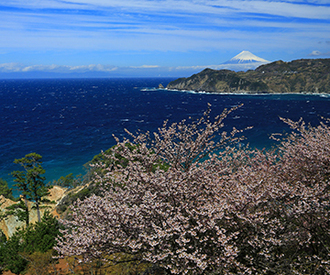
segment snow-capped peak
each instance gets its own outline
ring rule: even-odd
[[[243,51],[228,61],[223,64],[232,64],[249,63],[259,62],[262,63],[268,63],[270,62],[266,60],[255,55],[248,51]]]

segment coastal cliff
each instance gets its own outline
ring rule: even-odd
[[[59,215],[56,210],[58,204],[67,194],[67,188],[57,186],[53,186],[49,191],[50,191],[48,196],[45,197],[54,203],[42,204],[41,211],[42,216],[46,209],[54,215],[58,217]],[[24,227],[25,223],[17,220],[15,216],[8,216],[0,221],[0,230],[8,237],[12,236],[16,229],[20,227]],[[8,206],[19,203],[8,199],[1,195],[0,198],[0,210],[5,211]],[[30,223],[34,223],[38,220],[37,215],[37,211],[33,207],[34,204],[32,202],[28,202],[28,206],[30,210]]]
[[[198,92],[221,93],[274,93],[278,94],[283,93],[319,93],[330,94],[330,59],[301,59],[288,62],[278,61],[263,65],[254,70],[243,72],[236,72],[228,70],[218,70],[206,69],[199,73],[187,78],[180,78],[169,83],[166,88],[168,89],[187,90],[192,90]]]

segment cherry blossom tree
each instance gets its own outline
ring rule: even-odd
[[[117,161],[95,164],[103,171],[95,179],[103,185],[103,193],[78,202],[73,206],[71,219],[63,222],[67,228],[56,249],[62,256],[80,256],[84,263],[96,259],[118,263],[122,259],[116,255],[128,254],[132,260],[154,264],[173,274],[324,274],[329,271],[329,190],[330,130],[325,122],[318,127],[307,127],[301,122],[285,120],[295,131],[282,141],[276,149],[268,151],[238,147],[233,144],[241,139],[236,136],[240,131],[234,128],[230,133],[222,132],[224,119],[237,108],[232,108],[210,121],[209,110],[197,121],[188,123],[184,121],[168,126],[166,122],[152,138],[149,133],[136,135],[130,134],[132,139],[119,140],[107,158],[125,160],[125,166]]]
[[[231,193],[226,196],[231,200],[231,205],[238,205],[233,214],[233,218],[230,227],[235,228],[239,233],[237,241],[237,246],[239,250],[238,261],[246,266],[255,274],[329,274],[329,266],[330,228],[329,219],[330,199],[329,195],[330,149],[330,128],[325,122],[316,127],[307,126],[302,121],[294,122],[290,120],[282,119],[293,128],[293,132],[284,139],[275,150],[265,151],[239,151],[239,157],[243,164],[238,167],[235,173],[229,174],[227,190]]]

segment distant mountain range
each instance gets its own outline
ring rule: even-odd
[[[330,59],[302,59],[289,62],[278,61],[263,65],[254,70],[236,72],[229,70],[220,70],[206,69],[199,73],[187,78],[180,78],[167,84],[167,89],[187,90],[191,90],[199,92],[220,93],[321,93],[330,94]],[[259,58],[248,52],[243,52],[231,59],[231,62],[261,62],[260,59],[267,62],[266,60]]]

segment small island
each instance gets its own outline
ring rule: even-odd
[[[254,70],[250,70],[246,72],[236,72],[229,70],[214,70],[208,68],[199,73],[193,75],[187,78],[180,78],[169,83],[166,88],[180,90],[192,90],[197,92],[218,93],[238,93],[259,94],[263,93],[280,94],[288,93],[297,94],[330,94],[330,59],[301,59],[289,62],[277,61],[261,66]]]

